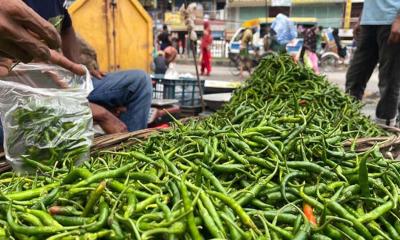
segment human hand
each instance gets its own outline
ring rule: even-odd
[[[353,30],[353,36],[356,41],[359,40],[361,33],[361,28],[360,21],[359,21],[354,25]]]
[[[65,89],[69,88],[69,86],[67,82],[54,71],[44,71],[43,73],[49,76],[56,85],[61,89]]]
[[[92,103],[90,103],[90,107],[92,111],[93,118],[102,128],[107,134],[119,133],[123,133],[128,131],[127,126],[118,118],[102,106]]]
[[[8,75],[10,69],[13,63],[13,61],[12,60],[8,58],[4,58],[0,57],[0,77]]]
[[[50,48],[55,49],[61,47],[61,39],[56,29],[48,22],[36,13],[21,0],[0,0],[0,56],[16,59],[26,63],[32,61],[33,59],[48,60],[50,59]]]
[[[101,79],[106,75],[105,73],[97,69],[92,69],[91,71],[90,69],[90,74],[100,80]]]
[[[75,63],[71,61],[62,54],[54,50],[50,50],[50,62],[54,64],[58,65],[72,72],[77,75],[79,75],[81,76],[86,74],[85,68],[80,64]]]
[[[391,32],[389,37],[388,42],[390,45],[395,44],[396,44],[400,43],[400,16],[397,16],[397,17],[393,23],[391,28]]]
[[[127,108],[122,106],[118,107],[117,107],[113,109],[112,108],[112,112],[116,117],[120,117],[121,114],[127,112]]]
[[[68,59],[60,53],[54,50],[50,50],[50,57],[49,61],[54,64],[62,67],[78,75],[85,75],[86,73],[85,69],[79,64],[73,62]],[[0,57],[0,76],[7,76],[13,63],[13,61],[9,58]]]

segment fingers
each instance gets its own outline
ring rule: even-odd
[[[101,79],[103,76],[101,72],[97,70],[94,70],[90,71],[91,75],[98,79]]]
[[[391,27],[391,33],[388,40],[388,44],[395,44],[400,43],[400,16],[396,18]]]
[[[21,61],[26,63],[32,61],[33,57],[30,53],[26,51],[22,48],[11,41],[0,39],[0,56],[10,58],[17,59]]]
[[[114,110],[115,115],[118,117],[123,113],[127,112],[127,108],[122,106],[118,107],[117,106]]]
[[[400,43],[400,33],[394,32],[392,32],[389,37],[388,42],[391,45],[395,44]]]
[[[120,106],[122,107],[118,107],[117,110],[120,114],[121,113],[127,112],[127,107],[126,107]]]
[[[7,1],[1,0],[0,17],[0,51],[6,54],[24,62],[29,62],[34,58],[46,61],[50,58],[49,48],[59,48],[61,45],[61,38],[54,27],[36,13],[21,0],[11,1]]]
[[[55,71],[45,71],[47,72],[43,72],[48,75],[57,86],[62,89],[66,89],[69,88],[68,83],[63,80]]]
[[[8,34],[3,36],[5,40],[11,42],[20,48],[27,52],[34,58],[39,59],[45,61],[49,59],[50,57],[49,47],[20,25],[11,23],[3,25],[3,30],[5,30]],[[26,62],[26,58],[19,58],[21,61]]]
[[[3,76],[9,75],[8,74],[13,62],[11,59],[7,58],[0,58],[0,77]]]
[[[394,40],[394,35],[391,33],[388,39],[388,44],[391,45],[393,44]]]
[[[32,9],[20,0],[18,5],[11,15],[13,19],[27,29],[38,35],[40,40],[44,40],[44,41],[50,48],[55,49],[59,48],[61,45],[61,40],[60,36],[54,26],[53,26],[39,15]]]
[[[50,62],[52,62],[52,63],[60,66],[78,75],[83,75],[86,73],[84,68],[79,64],[73,62],[68,59],[60,53],[54,50],[50,50]]]

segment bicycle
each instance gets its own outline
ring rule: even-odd
[[[240,74],[240,58],[239,54],[230,54],[229,57],[230,61],[229,62],[229,69],[230,73],[234,76],[239,76]]]

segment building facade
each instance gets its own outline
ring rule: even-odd
[[[291,17],[314,17],[318,19],[318,25],[325,27],[334,27],[341,28],[344,24],[345,15],[349,1],[345,0],[228,0],[226,8],[227,29],[237,29],[243,21],[255,18],[264,17],[275,17],[279,12]],[[352,0],[351,3],[352,7],[350,18],[351,23],[356,22],[361,13],[364,0]]]

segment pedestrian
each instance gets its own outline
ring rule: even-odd
[[[316,26],[312,26],[314,27],[306,28],[303,34],[304,36],[304,41],[303,50],[302,48],[300,59],[303,59],[304,64],[308,67],[312,69],[317,74],[319,74],[318,60],[317,51],[317,36],[319,28],[318,29]]]
[[[323,31],[324,31],[322,26],[319,26],[317,32],[316,31],[317,37],[317,41],[316,52],[319,53],[322,51],[323,47]]]
[[[212,58],[211,53],[211,47],[213,40],[210,25],[208,21],[204,21],[204,29],[203,36],[202,36],[200,48],[201,48],[201,75],[205,75],[210,76],[212,63],[211,62]]]
[[[270,51],[271,40],[270,33],[270,27],[268,26],[267,25],[264,29],[265,33],[264,31],[263,44],[264,53],[268,52],[269,51]]]
[[[380,99],[376,108],[376,122],[390,126],[394,126],[396,122],[396,117],[398,113],[400,84],[400,1],[396,0],[365,0],[360,24],[361,30],[356,51],[349,67],[346,78],[346,92],[360,101],[363,97],[366,86],[378,62],[379,62],[379,83]]]
[[[173,33],[171,36],[171,46],[175,48],[178,52],[179,49],[178,36],[178,35],[177,33]]]
[[[172,45],[172,43],[170,37],[170,33],[169,33],[167,25],[163,25],[163,30],[158,36],[159,47],[162,51],[166,48]]]
[[[178,44],[179,48],[178,46],[178,51],[179,55],[183,55],[184,53],[183,42],[184,41],[180,40],[179,39]]]
[[[336,47],[337,51],[337,53],[341,59],[343,61],[346,56],[347,52],[347,49],[341,45],[340,39],[339,32],[338,28],[334,28],[332,32],[332,33]]]
[[[160,51],[162,50],[158,51],[157,57],[155,57],[153,63],[154,61],[154,73],[157,74],[165,74],[168,68],[167,62],[165,58],[165,54],[164,51]]]
[[[178,53],[174,47],[170,46],[171,47],[167,47],[164,51],[159,50],[157,56],[154,60],[154,73],[157,74],[165,74],[169,67],[169,65],[175,61],[178,54]]]
[[[251,61],[249,52],[249,48],[252,46],[253,36],[253,32],[251,28],[248,28],[244,30],[241,40],[240,51],[239,55],[240,59],[240,77],[243,78],[243,71],[246,70],[250,72],[251,64],[250,60]]]
[[[297,37],[298,33],[297,34],[297,29],[293,22],[286,15],[279,13],[275,18],[271,25],[271,36],[272,38],[271,43],[271,47],[273,51],[280,52],[286,52],[286,45],[290,42]]]

